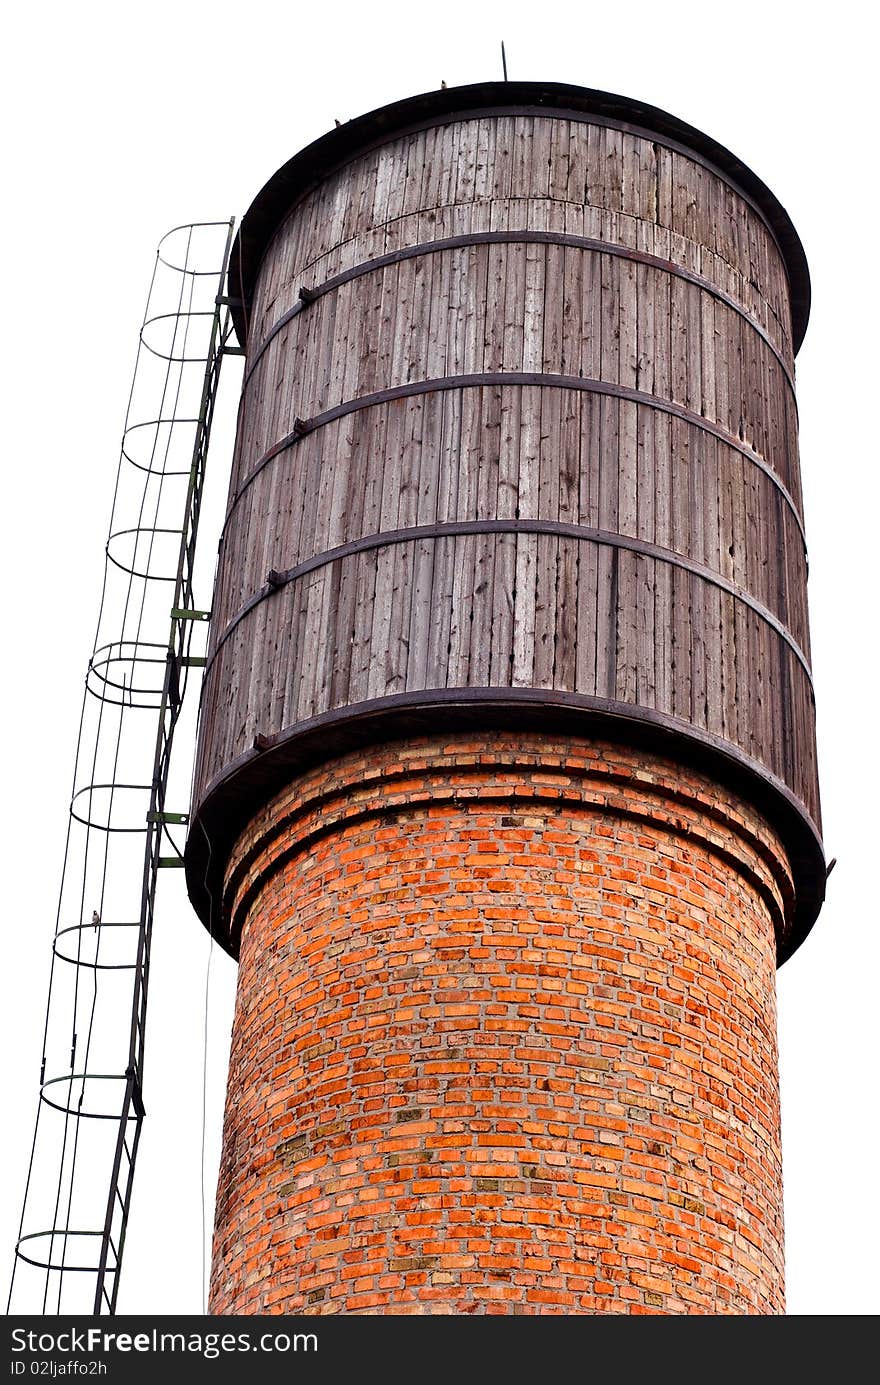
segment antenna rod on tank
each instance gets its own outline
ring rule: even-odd
[[[501,42],[501,53],[503,73],[503,79],[506,83],[508,79],[505,46],[503,39]]]

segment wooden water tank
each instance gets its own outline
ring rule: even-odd
[[[192,902],[227,948],[236,948],[223,898],[223,867],[234,838],[260,805],[300,768],[355,744],[447,725],[566,728],[655,747],[737,786],[777,828],[789,853],[797,888],[778,950],[783,958],[804,938],[824,894],[806,593],[807,568],[797,445],[794,357],[807,323],[810,284],[801,244],[785,212],[767,188],[729,152],[671,115],[604,93],[551,84],[495,83],[428,93],[343,125],[299,154],[268,182],[243,221],[229,279],[248,360],[215,590],[187,862]]]

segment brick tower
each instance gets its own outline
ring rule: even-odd
[[[794,227],[770,191],[728,151],[670,115],[609,94],[550,84],[504,83],[430,92],[345,124],[296,156],[265,187],[241,224],[230,280],[248,360],[217,576],[186,871],[194,907],[240,965],[216,1219],[211,1305],[215,1313],[779,1313],[785,1311],[774,968],[802,941],[821,907],[825,874],[820,837],[793,368],[810,307],[807,267]]]

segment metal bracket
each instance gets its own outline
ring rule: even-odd
[[[211,612],[177,607],[173,607],[171,611],[171,618],[174,620],[183,620],[206,621],[210,620]]]
[[[182,857],[174,856],[160,856],[158,859],[158,866],[161,868],[183,868],[185,863]]]
[[[185,813],[170,812],[164,811],[152,810],[147,813],[147,823],[159,823],[185,825],[189,822],[189,815]]]
[[[143,1119],[146,1114],[140,1084],[134,1069],[130,1068],[126,1070],[126,1076],[129,1080],[131,1084],[131,1095],[136,1114],[139,1119]]]

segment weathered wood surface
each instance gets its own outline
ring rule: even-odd
[[[458,120],[392,140],[348,163],[294,207],[263,259],[250,321],[249,363],[215,595],[195,798],[255,741],[333,709],[422,689],[534,687],[599,697],[655,711],[728,742],[788,785],[818,822],[818,804],[788,287],[782,257],[762,217],[726,180],[661,142],[584,121],[516,115]],[[305,289],[398,249],[476,233],[520,231],[592,240],[654,258],[650,263],[574,244],[505,241],[454,246],[369,269],[310,301],[278,328]],[[269,455],[303,421],[398,385],[439,382],[409,397],[359,405]],[[586,531],[431,534],[432,526],[475,520],[546,521]],[[355,540],[403,529],[423,532],[326,561],[270,590],[265,580]],[[526,383],[449,380],[510,373],[556,378]]]

